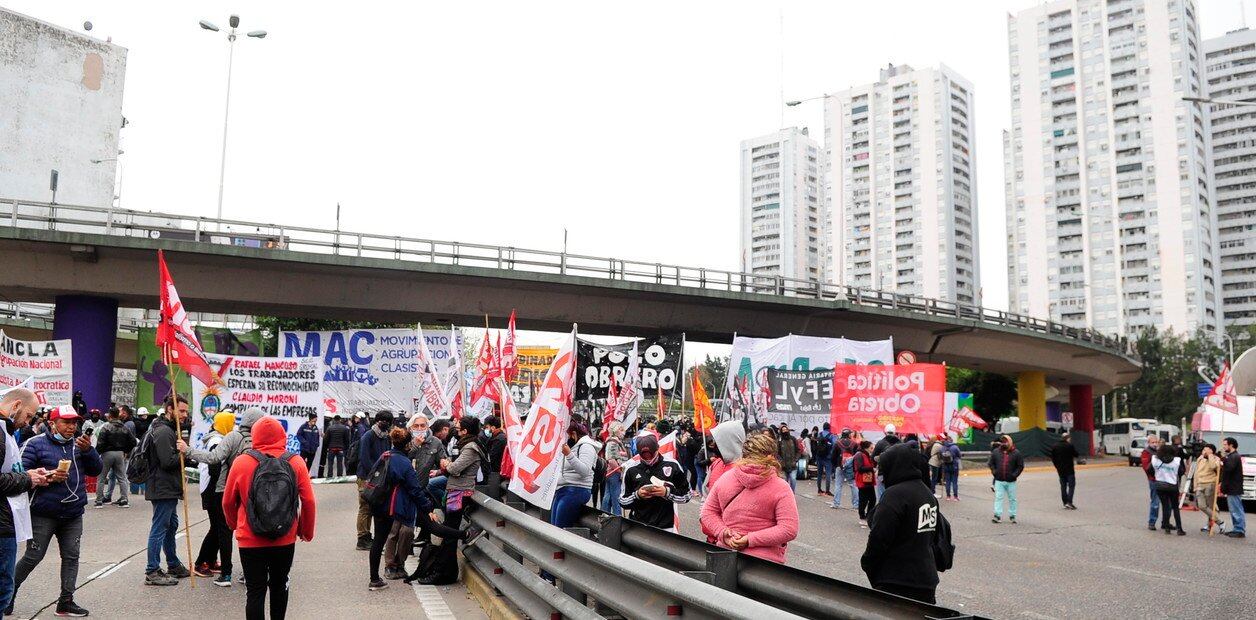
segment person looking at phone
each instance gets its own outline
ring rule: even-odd
[[[658,439],[649,433],[637,437],[637,458],[630,461],[624,473],[623,490],[619,504],[630,511],[629,518],[639,522],[672,532],[677,532],[675,504],[687,503],[690,499],[690,487],[686,476],[679,462],[660,456]]]
[[[53,409],[49,417],[50,427],[46,432],[30,439],[22,450],[22,465],[27,470],[42,468],[49,471],[49,486],[35,491],[31,501],[32,538],[27,542],[24,556],[17,562],[13,599],[8,606],[10,611],[24,580],[44,558],[52,538],[56,537],[61,560],[60,575],[60,595],[55,609],[58,616],[82,617],[88,615],[87,610],[77,605],[73,599],[78,574],[80,545],[83,529],[83,516],[88,499],[85,482],[86,477],[98,476],[103,468],[102,459],[91,443],[89,435],[74,436],[81,418],[78,412],[68,404]]]

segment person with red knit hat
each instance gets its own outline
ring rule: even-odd
[[[270,619],[281,620],[285,617],[288,598],[288,576],[293,562],[296,539],[311,542],[315,531],[316,504],[308,470],[300,455],[286,452],[287,437],[280,423],[270,416],[264,416],[252,426],[252,449],[238,456],[230,468],[223,496],[223,510],[228,526],[235,531],[247,588],[246,619],[264,619],[266,592],[270,593]],[[254,532],[249,513],[251,487],[258,469],[268,470],[272,464],[260,465],[268,457],[285,457],[294,479],[300,505],[290,527],[274,538]]]

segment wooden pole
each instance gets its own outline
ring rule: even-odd
[[[192,544],[190,534],[190,517],[187,501],[187,483],[184,453],[178,450],[179,458],[179,469],[182,495],[184,519],[185,537],[188,555],[188,566],[194,568],[195,561],[192,552]],[[173,363],[168,363],[171,385],[171,402],[177,441],[182,439],[181,421],[178,409],[178,393],[175,372]],[[192,588],[195,588],[195,576],[194,572],[189,579]]]

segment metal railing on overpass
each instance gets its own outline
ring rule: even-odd
[[[1017,328],[1091,343],[1121,355],[1134,355],[1128,340],[1033,317],[983,307],[979,305],[786,277],[501,246],[364,233],[109,208],[58,204],[0,198],[0,221],[21,228],[187,241],[358,257],[373,258],[573,276],[605,280],[677,286],[714,291],[762,294],[824,300],[840,300],[859,306],[915,312],[930,316],[965,319],[988,325]]]
[[[762,620],[778,618],[973,618],[970,614],[920,602],[742,554],[585,507],[579,527],[560,529],[549,524],[540,510],[508,495],[505,501],[492,500],[481,486],[471,499],[470,520],[488,533],[463,553],[472,567],[530,618],[660,618],[668,616]],[[536,574],[541,569],[556,578],[556,586]]]

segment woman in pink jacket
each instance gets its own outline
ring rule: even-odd
[[[779,563],[785,563],[787,543],[798,536],[799,520],[795,497],[787,482],[780,475],[781,469],[777,454],[777,441],[767,433],[757,432],[746,438],[742,456],[725,475],[719,478],[702,507],[700,520],[703,532],[720,546]]]

